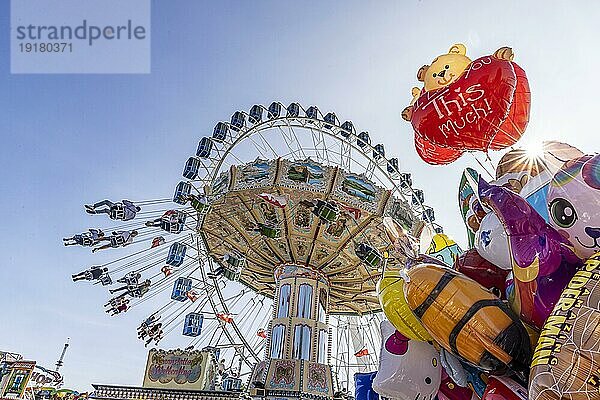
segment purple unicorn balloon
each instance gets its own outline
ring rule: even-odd
[[[524,322],[540,329],[556,303],[563,289],[583,263],[574,253],[572,244],[547,223],[524,198],[505,188],[489,184],[478,175],[477,189],[480,202],[492,210],[502,223],[509,239],[509,250],[511,255],[514,284],[514,290],[509,298],[511,306]]]

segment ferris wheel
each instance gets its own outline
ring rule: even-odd
[[[106,304],[107,312],[117,315],[140,305],[162,303],[138,328],[139,337],[147,344],[158,343],[168,334],[182,335],[188,348],[211,348],[217,350],[217,358],[227,360],[221,368],[230,369],[240,376],[249,376],[265,358],[294,358],[330,365],[335,387],[351,388],[353,372],[377,370],[380,341],[379,324],[383,318],[375,287],[385,265],[403,262],[385,233],[381,219],[389,216],[409,232],[425,225],[440,233],[433,209],[425,204],[423,191],[413,187],[411,174],[401,171],[399,160],[386,154],[384,144],[374,142],[367,131],[357,130],[351,120],[340,121],[334,112],[322,113],[317,107],[273,102],[269,106],[255,105],[248,111],[235,111],[228,121],[217,122],[211,134],[201,138],[194,154],[184,163],[183,180],[176,184],[174,198],[132,202],[139,208],[132,219],[123,218],[127,203],[110,203],[106,213],[121,224],[103,231],[114,231],[104,249],[130,245],[130,253],[95,268],[97,273],[78,274],[79,279],[98,279],[103,286],[120,285],[110,292],[117,295]],[[88,238],[87,246],[98,242]]]

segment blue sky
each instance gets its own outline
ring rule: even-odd
[[[0,349],[18,352],[49,367],[56,361],[66,336],[72,337],[63,372],[67,386],[86,391],[91,383],[141,384],[146,351],[136,337],[135,328],[152,309],[135,309],[120,318],[110,318],[101,310],[107,294],[97,288],[71,283],[70,274],[122,253],[90,255],[89,250],[63,247],[61,238],[91,226],[96,222],[83,212],[82,204],[105,198],[156,199],[170,196],[188,156],[193,153],[199,138],[210,133],[216,121],[229,118],[233,111],[276,100],[318,105],[321,110],[335,110],[340,118],[348,119],[386,144],[386,153],[399,156],[401,168],[412,173],[416,186],[424,189],[426,201],[435,208],[438,221],[463,245],[466,239],[455,199],[460,173],[467,166],[477,166],[469,155],[449,166],[435,167],[422,163],[414,151],[412,130],[400,117],[401,110],[408,104],[417,69],[458,42],[465,43],[472,58],[489,53],[506,44],[514,48],[516,60],[528,73],[532,94],[531,121],[523,141],[554,139],[567,141],[586,152],[599,151],[600,140],[597,129],[600,56],[597,49],[599,4],[595,2],[525,2],[349,1],[293,1],[222,2],[171,0],[152,3],[152,73],[145,75],[11,75],[9,52],[9,1],[0,2],[0,130],[2,134],[0,182],[3,225],[0,253],[4,255],[0,270],[2,309],[0,316]]]

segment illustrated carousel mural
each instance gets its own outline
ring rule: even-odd
[[[341,122],[333,112],[323,115],[317,107],[273,102],[267,107],[255,104],[248,113],[237,110],[228,122],[217,122],[212,134],[200,139],[195,155],[186,160],[183,176],[187,179],[178,183],[172,199],[133,201],[115,199],[85,206],[88,214],[105,214],[120,225],[116,228],[95,227],[65,240],[65,245],[76,244],[92,247],[92,252],[105,249],[118,253],[115,259],[73,275],[73,280],[90,280],[109,287],[112,295],[104,307],[112,315],[119,315],[145,303],[163,302],[138,328],[138,337],[148,345],[165,345],[213,352],[215,363],[212,379],[207,379],[203,389],[242,390],[257,398],[293,398],[306,397],[328,399],[351,394],[354,373],[377,369],[381,337],[379,325],[384,318],[375,288],[385,265],[400,265],[406,257],[395,249],[384,228],[383,218],[391,218],[405,231],[418,235],[424,230],[442,232],[434,222],[434,211],[425,205],[423,191],[413,188],[411,174],[400,171],[398,158],[386,156],[384,144],[372,144],[369,132],[356,130],[351,121]],[[180,335],[189,338],[187,345]]]

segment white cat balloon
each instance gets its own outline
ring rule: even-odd
[[[380,355],[379,369],[373,383],[373,389],[383,397],[402,400],[433,400],[438,391],[441,381],[441,370],[439,354],[432,345],[426,342],[411,340],[396,331],[389,321],[383,320],[380,325],[382,344]]]

